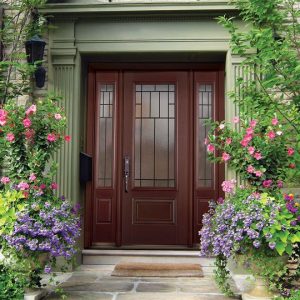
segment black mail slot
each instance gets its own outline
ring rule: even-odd
[[[80,183],[84,184],[92,180],[92,157],[86,153],[80,152]]]

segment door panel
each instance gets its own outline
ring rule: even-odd
[[[194,187],[194,243],[197,243],[199,239],[198,232],[201,228],[202,224],[202,217],[204,213],[208,211],[208,205],[209,201],[218,199],[220,196],[224,196],[219,186],[224,179],[224,166],[214,164],[208,161],[205,143],[205,139],[209,130],[209,126],[205,122],[211,119],[214,120],[220,120],[224,119],[224,103],[223,99],[224,95],[223,82],[223,72],[195,72],[194,77],[194,109],[195,131],[195,136],[194,138],[195,144],[194,166],[195,166]]]
[[[198,232],[201,228],[202,216],[208,209],[208,202],[221,196],[220,184],[224,177],[224,166],[217,166],[208,162],[204,140],[209,129],[205,122],[211,118],[219,120],[224,118],[224,73],[219,70],[211,71],[171,70],[125,71],[91,70],[89,74],[89,87],[87,129],[87,145],[86,152],[93,157],[93,182],[86,184],[85,247],[104,245],[120,246],[133,245],[160,245],[191,246],[199,242]]]
[[[185,133],[188,129],[188,109],[186,104],[188,97],[188,72],[153,72],[149,73],[137,72],[127,72],[124,77],[124,132],[123,157],[130,156],[130,176],[128,193],[123,187],[122,204],[122,244],[139,244],[172,245],[187,244],[187,232],[181,233],[181,227],[187,228],[187,218],[188,166],[179,157],[185,157],[189,148],[181,146],[188,145],[188,137]],[[184,125],[178,126],[179,123]]]

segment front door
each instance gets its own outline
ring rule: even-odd
[[[107,245],[126,246],[130,245],[189,246],[198,242],[197,232],[201,226],[202,213],[207,210],[207,202],[219,196],[218,184],[222,176],[219,169],[206,161],[206,153],[203,142],[208,129],[204,121],[210,118],[218,119],[221,115],[217,108],[219,103],[220,77],[218,71],[200,72],[184,70],[157,70],[153,71],[129,70],[116,71],[92,70],[89,75],[88,122],[87,152],[93,156],[93,181],[87,185],[85,247]]]

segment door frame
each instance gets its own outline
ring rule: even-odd
[[[194,109],[194,81],[193,74],[197,71],[213,71],[218,72],[218,77],[219,87],[216,96],[219,109],[216,117],[220,120],[224,119],[225,114],[224,89],[224,74],[225,64],[223,63],[161,63],[89,63],[88,68],[87,95],[87,116],[93,115],[97,99],[96,94],[96,72],[114,71],[118,72],[118,83],[120,88],[116,89],[116,98],[123,99],[123,75],[124,71],[133,71],[138,70],[149,71],[186,70],[189,74],[190,84],[188,93],[190,103],[189,107],[191,119],[189,125],[193,130],[192,135],[195,136],[193,125]],[[111,244],[103,244],[103,246],[110,247],[120,247],[122,240],[122,213],[121,206],[122,182],[119,176],[115,176],[122,171],[122,159],[117,159],[114,165],[113,172],[115,177],[116,199],[116,211],[114,216],[116,221],[115,232],[115,243]],[[93,203],[94,179],[86,184],[85,191],[84,232],[84,249],[92,248],[93,222]],[[193,247],[195,243],[193,243],[195,231],[194,221],[196,216],[194,207],[195,195],[194,180],[190,180],[190,189],[192,193],[189,198],[188,205],[188,242],[187,247]],[[96,156],[95,149],[95,118],[90,118],[86,117],[86,132],[90,133],[86,135],[86,143],[85,152],[89,155],[91,155],[94,161]],[[122,154],[122,137],[123,133],[116,132],[114,128],[116,148],[115,158],[119,158]],[[123,100],[115,104],[118,105],[116,117],[116,127],[120,128],[124,121],[123,112]],[[218,175],[215,184],[219,186],[225,175],[225,171],[223,166],[215,166]],[[195,157],[195,138],[190,151],[192,156]],[[195,167],[193,165],[190,176],[194,179],[195,173]],[[92,172],[94,178],[96,170],[93,163],[93,168]],[[222,197],[222,192],[218,195]]]

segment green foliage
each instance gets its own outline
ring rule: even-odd
[[[0,263],[0,299],[5,300],[3,299],[19,300],[24,299],[24,289],[26,285],[27,281],[26,276],[27,275],[19,271],[21,270],[16,270],[10,266],[10,267]]]
[[[214,271],[214,275],[215,281],[217,284],[222,293],[226,295],[226,296],[233,297],[234,293],[231,288],[229,282],[230,277],[230,273],[227,268],[227,258],[221,255],[218,255],[215,259],[215,265],[216,269]]]
[[[13,228],[16,218],[16,212],[20,212],[24,210],[26,205],[27,204],[22,201],[24,198],[24,194],[19,191],[14,191],[16,190],[11,191],[7,190],[9,191],[0,191],[0,241],[2,235],[10,234],[12,232]]]

